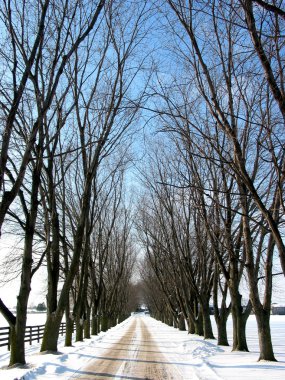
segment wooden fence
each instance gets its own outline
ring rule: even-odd
[[[43,336],[44,329],[45,325],[38,325],[34,326],[26,326],[25,335],[25,342],[30,344],[31,345],[33,341],[37,341],[39,343]],[[0,327],[0,347],[7,346],[9,351],[10,349],[10,327]],[[60,334],[63,335],[66,331],[66,323],[61,323],[60,328]]]

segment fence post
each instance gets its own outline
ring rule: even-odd
[[[30,345],[32,345],[32,326],[30,326],[29,330],[30,328]]]
[[[8,331],[8,351],[10,351],[10,341],[11,329],[9,326]]]
[[[37,326],[37,341],[39,344],[40,338],[40,326]]]

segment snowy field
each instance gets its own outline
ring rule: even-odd
[[[32,312],[27,314],[27,326],[41,325],[45,324],[46,320],[46,312]],[[8,326],[8,324],[4,317],[3,317],[1,313],[0,314],[0,327],[4,327]],[[62,322],[65,322],[65,317],[64,315]]]
[[[40,325],[45,324],[46,318],[46,313],[44,312],[34,312],[32,313],[28,313],[27,320],[27,326]],[[3,317],[1,313],[0,314],[0,327],[4,327],[8,326],[8,324],[4,317]]]
[[[70,348],[64,347],[62,340],[59,346],[60,353],[56,355],[48,354],[43,355],[39,354],[39,345],[27,346],[27,368],[6,369],[9,359],[9,355],[4,347],[0,352],[0,380],[7,380],[68,379],[76,379],[82,373],[82,369],[88,365],[94,356],[103,357],[108,348],[109,352],[114,342],[118,342],[124,335],[135,318],[143,320],[158,348],[163,355],[166,363],[171,363],[180,374],[182,379],[207,380],[216,380],[221,379],[230,380],[234,379],[253,380],[279,380],[284,379],[285,371],[285,316],[272,316],[272,334],[275,354],[278,362],[274,363],[268,362],[257,362],[258,356],[258,350],[257,331],[254,316],[250,316],[247,328],[248,343],[251,353],[231,352],[231,348],[217,347],[214,340],[205,341],[200,337],[182,332],[167,326],[147,316],[140,315],[131,317],[119,325],[100,335],[84,342],[76,343]],[[104,375],[98,375],[93,378],[110,379],[142,379],[146,377],[131,377],[118,373],[109,377]],[[231,337],[231,320],[229,320],[229,337]],[[136,343],[136,349],[140,351],[140,344],[144,341]],[[29,316],[29,321],[36,320],[35,316]],[[42,320],[38,320],[37,324],[41,324]],[[135,362],[130,364],[135,367]],[[216,325],[213,323],[214,331]]]

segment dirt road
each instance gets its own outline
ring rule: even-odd
[[[78,371],[77,375],[72,377],[72,379],[82,380],[99,379],[113,379],[140,380],[144,379],[155,380],[183,380],[175,363],[170,363],[160,351],[152,337],[152,332],[148,328],[144,318],[134,318],[126,331],[118,341],[109,342],[109,347],[99,356],[95,356],[86,367],[82,368]]]

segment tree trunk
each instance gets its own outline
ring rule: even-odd
[[[125,314],[124,316],[121,312],[118,317],[118,324],[120,324],[122,322],[126,319],[125,316]]]
[[[238,317],[237,324],[238,346],[237,344],[236,350],[241,351],[249,351],[248,349],[246,335],[246,329],[247,317],[243,315],[242,315]]]
[[[31,271],[32,261],[24,257],[23,260],[23,266],[21,280],[21,285],[19,295],[17,298],[17,314],[16,321],[15,325],[10,325],[11,332],[10,341],[10,359],[9,366],[12,366],[16,364],[25,364],[25,335],[27,316],[27,308],[30,291],[31,277]]]
[[[208,301],[205,301],[201,307],[202,311],[203,321],[203,327],[204,339],[215,339],[214,335],[213,334],[211,321],[210,316],[210,312],[209,305]]]
[[[9,366],[20,364],[22,365],[25,364],[25,350],[23,342],[24,341],[25,329],[22,331],[18,331],[16,325],[12,326],[10,326],[10,359]]]
[[[195,334],[195,325],[192,319],[193,318],[188,317],[187,320],[188,330],[188,334]]]
[[[49,315],[48,314],[47,319],[45,325],[44,333],[41,348],[41,352],[47,351],[56,352],[57,352],[57,348],[59,333],[59,331],[63,315],[59,313],[53,313]]]
[[[263,310],[259,310],[255,312],[258,328],[258,335],[259,341],[260,355],[258,360],[275,361],[276,361],[276,359],[274,355],[271,337],[270,320],[270,313]]]
[[[178,327],[180,331],[186,331],[185,322],[185,321],[183,313],[180,313],[178,319]]]
[[[168,316],[167,319],[167,325],[171,327],[173,327],[173,320],[171,316]]]
[[[84,322],[84,338],[86,339],[90,339],[91,337],[90,333],[91,327],[90,314],[91,316],[91,309],[88,305],[87,308],[86,318]]]
[[[92,318],[91,327],[91,334],[93,335],[97,335],[99,331],[99,327],[98,324],[99,324],[98,320],[97,311],[93,308]]]
[[[218,333],[218,339],[217,344],[224,346],[229,346],[227,334],[227,322],[231,309],[231,304],[227,307],[228,285],[227,280],[223,285],[219,279],[220,269],[217,261],[215,268],[215,273],[213,281],[213,303],[214,315],[217,327]],[[219,306],[218,298],[219,288],[220,288],[220,294],[221,292],[222,298]],[[216,251],[217,255],[221,254],[218,249]]]
[[[112,316],[110,319],[110,325],[108,326],[112,327],[115,327],[117,323],[117,317],[116,316]]]
[[[38,160],[33,171],[32,181],[31,202],[30,211],[26,218],[25,242],[24,247],[24,251],[22,260],[21,281],[19,294],[17,298],[17,307],[16,322],[14,326],[11,326],[11,353],[9,366],[16,364],[25,364],[25,333],[27,317],[27,311],[28,301],[31,289],[33,254],[33,244],[38,208],[38,192],[40,184],[40,175],[42,167],[42,158],[41,160],[42,152],[40,148],[38,151]]]
[[[65,346],[67,347],[71,347],[72,345],[72,339],[74,327],[74,321],[71,317],[69,313],[66,313],[66,329],[65,342]]]
[[[101,331],[106,332],[108,329],[108,317],[104,312],[103,315],[101,317]]]
[[[83,341],[83,331],[84,321],[82,317],[78,316],[75,320],[76,320],[76,337],[75,341],[77,342],[79,341]]]
[[[266,264],[266,280],[265,297],[267,301],[264,308],[260,301],[259,291],[257,283],[257,271],[259,268],[259,263],[255,264],[254,257],[252,237],[250,228],[249,219],[246,213],[249,207],[246,196],[241,197],[241,202],[243,211],[244,229],[244,243],[246,255],[246,266],[250,291],[250,297],[254,310],[257,322],[258,328],[260,355],[259,360],[276,361],[273,351],[270,328],[270,309],[272,289],[272,257],[274,249],[274,243],[273,234],[270,235],[268,246]]]
[[[200,335],[198,336],[202,336],[204,335],[203,324],[203,318],[201,312],[199,312],[197,317],[196,317],[194,322],[195,324],[195,334]]]
[[[78,270],[80,264],[80,260],[82,249],[85,226],[88,211],[89,193],[84,200],[84,205],[83,209],[81,213],[80,222],[77,228],[74,246],[75,244],[73,255],[66,278],[64,282],[58,302],[56,311],[48,315],[44,331],[43,341],[42,342],[41,351],[57,351],[57,341],[54,339],[58,339],[61,320],[67,304],[70,290],[74,279]]]
[[[241,301],[235,300],[237,299],[232,298],[232,307],[233,329],[233,351],[243,351],[248,352],[249,350],[248,349],[246,337],[246,324],[249,314],[249,312],[245,313],[243,313],[243,308],[240,302]],[[239,298],[241,299],[241,297],[239,294]]]
[[[227,334],[227,324],[228,316],[224,317],[226,316],[223,315],[216,319],[218,334],[218,339],[217,344],[223,346],[229,346]]]
[[[231,310],[232,314],[233,326],[233,351],[248,351],[246,336],[246,323],[251,310],[251,303],[249,303],[244,313],[243,311],[243,307],[241,303],[242,297],[238,290],[239,282],[236,275],[236,270],[233,264],[231,271],[231,278],[229,281],[229,287],[231,299],[232,308]]]

